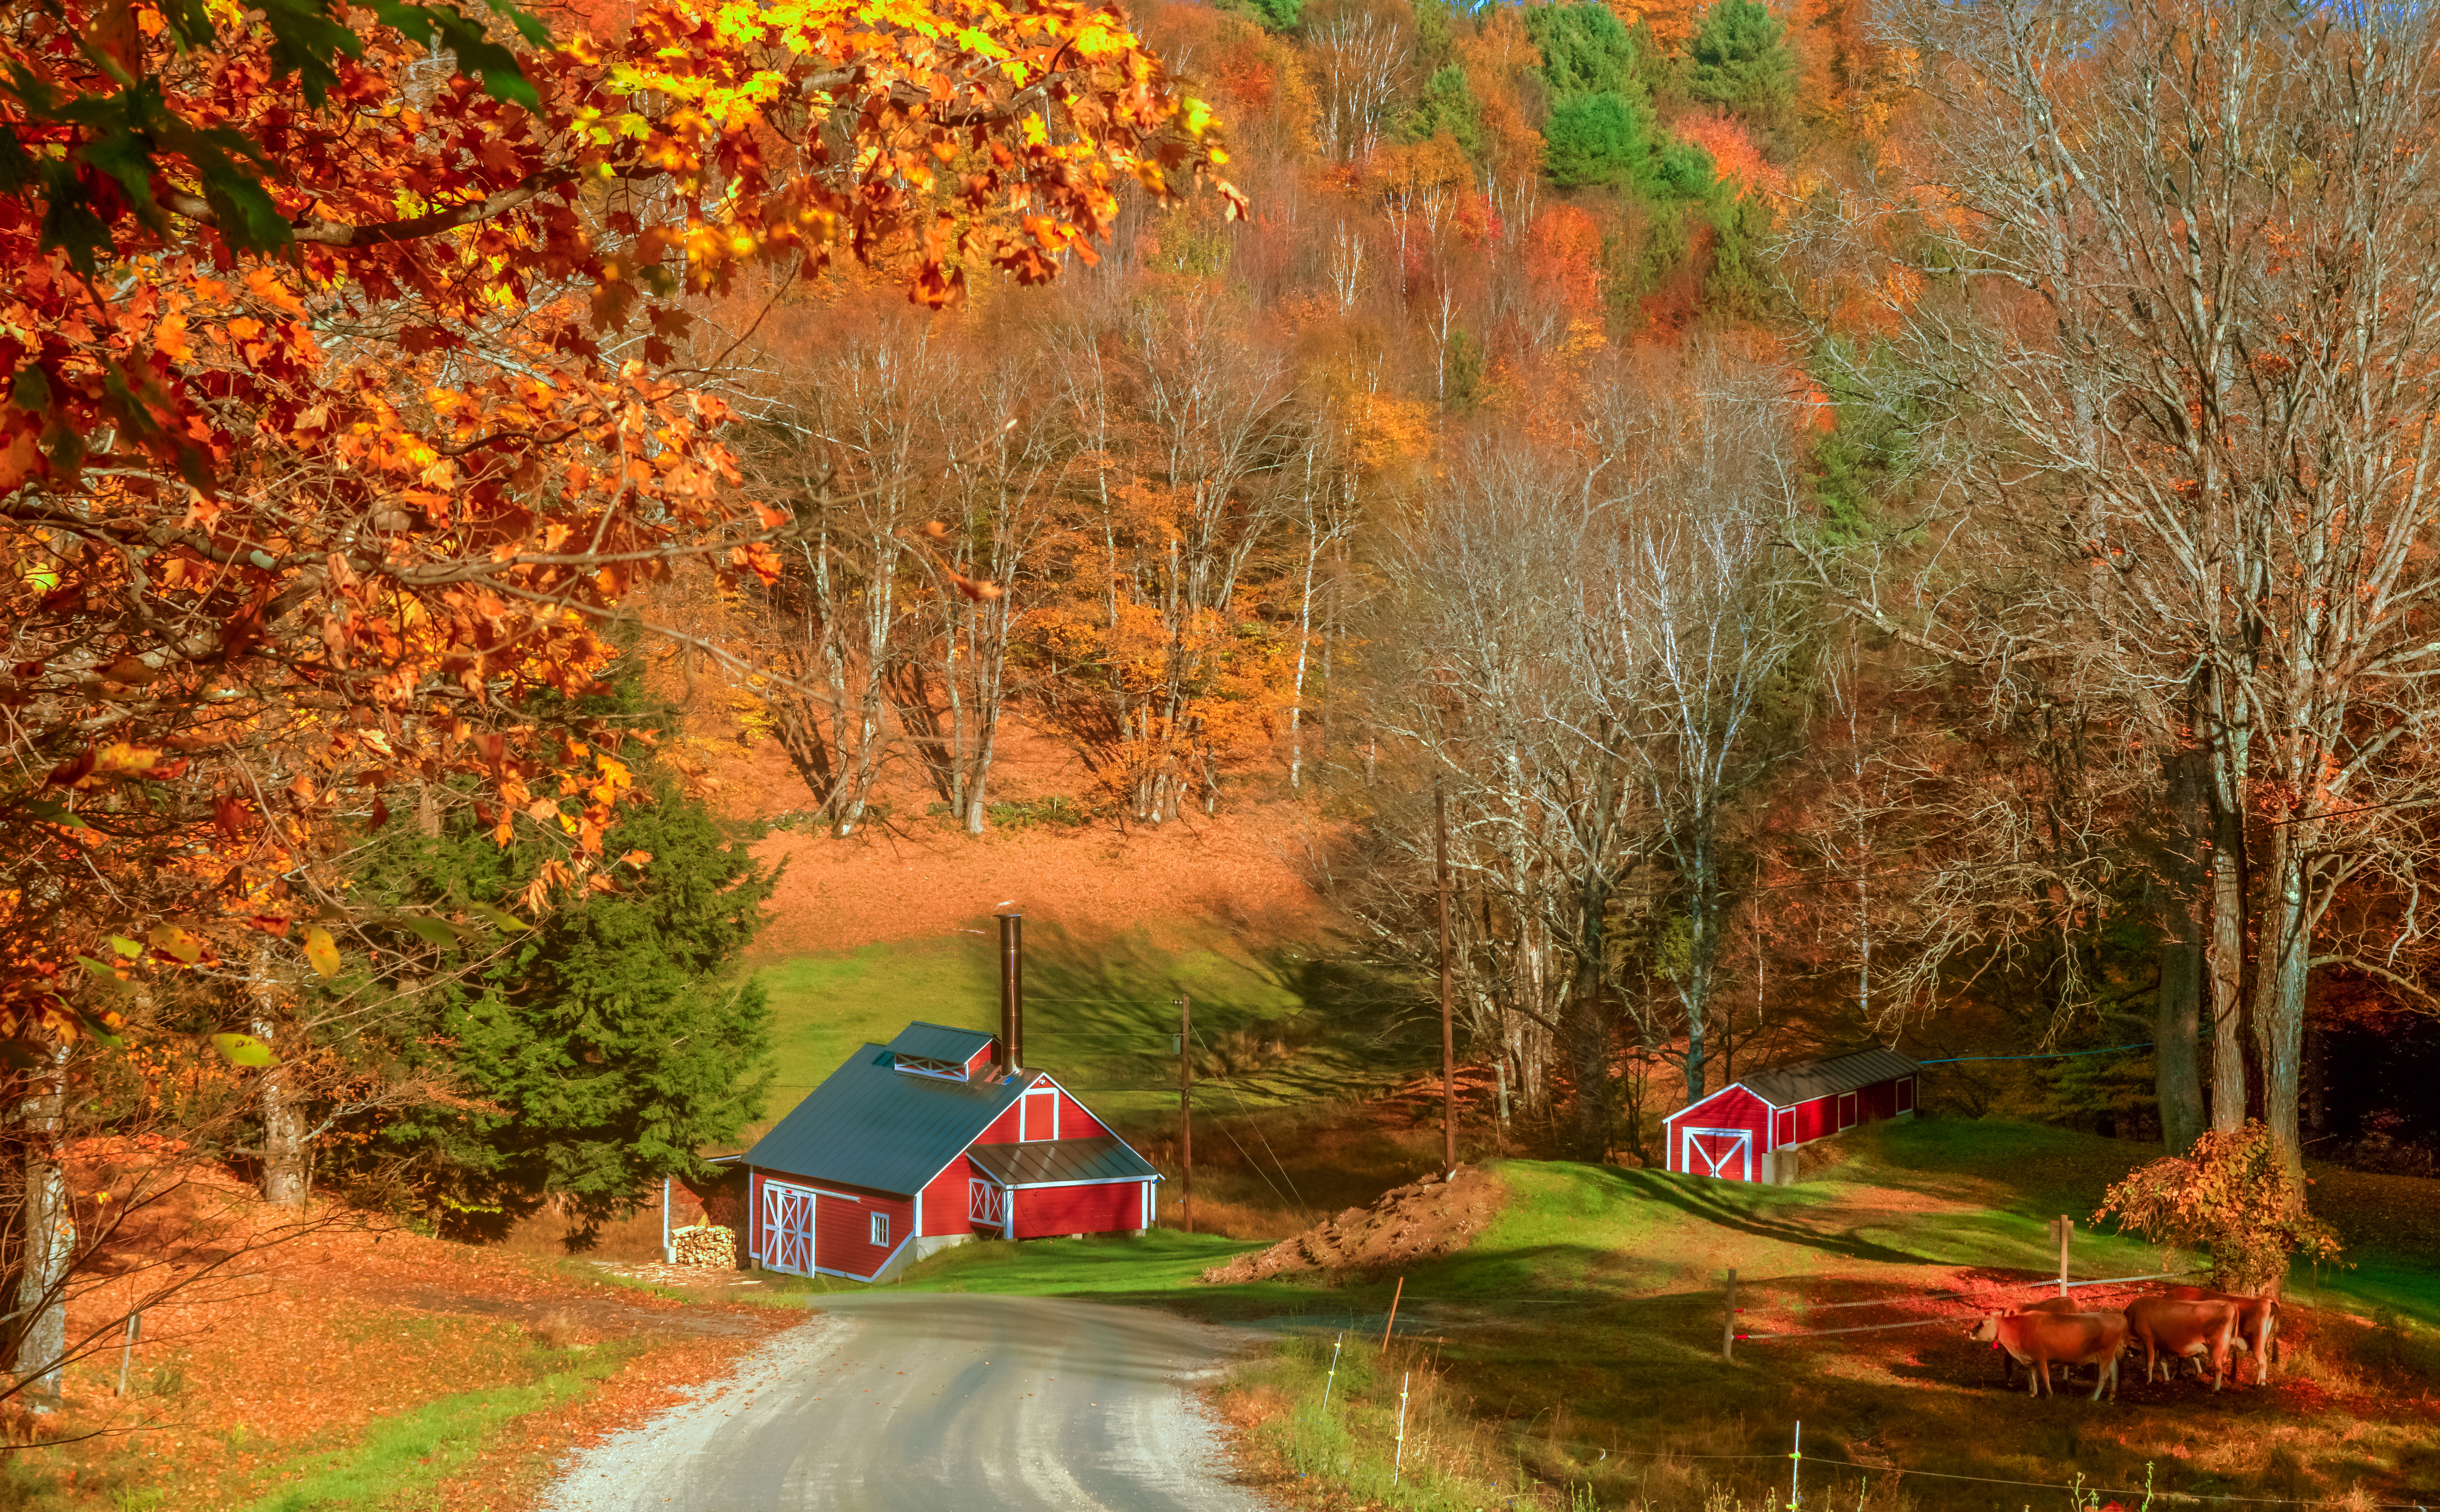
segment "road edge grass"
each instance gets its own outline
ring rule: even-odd
[[[534,1349],[531,1359],[542,1374],[529,1380],[436,1398],[370,1424],[354,1443],[302,1452],[269,1473],[289,1482],[245,1504],[248,1512],[327,1512],[391,1506],[429,1491],[470,1466],[487,1444],[521,1419],[564,1406],[601,1383],[646,1349],[641,1341],[619,1340],[583,1346]]]

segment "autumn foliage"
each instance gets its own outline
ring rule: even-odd
[[[2289,1173],[2266,1125],[2250,1120],[2237,1129],[2204,1132],[2187,1155],[2163,1158],[2142,1167],[2109,1188],[2093,1219],[2114,1218],[2169,1249],[2172,1267],[2192,1255],[2207,1257],[2212,1287],[2251,1295],[2285,1278],[2292,1254],[2319,1263],[2336,1259],[2341,1249],[2335,1232],[2309,1215],[2304,1184]]]
[[[241,934],[371,945],[334,858],[399,808],[467,799],[503,839],[524,825],[560,839],[565,886],[613,888],[600,837],[625,791],[616,730],[534,722],[536,699],[585,691],[611,654],[606,631],[635,585],[697,567],[718,581],[772,579],[791,513],[746,496],[721,434],[728,412],[691,373],[665,370],[693,318],[685,302],[752,269],[767,288],[849,260],[937,306],[985,272],[1038,282],[1109,230],[1122,187],[1164,197],[1225,160],[1206,107],[1182,96],[1114,11],[1064,0],[1008,6],[650,6],[616,37],[552,37],[519,56],[457,32],[487,89],[430,51],[431,26],[245,21],[218,28],[147,5],[8,9],[0,44],[14,82],[0,97],[17,171],[0,207],[0,353],[9,375],[0,428],[9,762],[0,812],[20,835],[0,888],[5,1035],[113,1025],[121,978],[144,959],[203,968],[244,953]],[[420,932],[515,927],[464,912]],[[155,109],[150,136],[126,124],[136,95]]]

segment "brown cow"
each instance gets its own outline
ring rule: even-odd
[[[2070,1314],[2091,1309],[2080,1299],[2071,1296],[2054,1296],[2029,1303],[2013,1305],[2005,1310],[2011,1315],[2031,1312],[2055,1314]],[[2018,1359],[1995,1342],[1994,1348],[2002,1365],[2003,1390],[2013,1390],[2018,1367]]]
[[[2183,1300],[2148,1295],[2129,1303],[2125,1315],[2132,1337],[2144,1344],[2147,1385],[2153,1378],[2156,1366],[2165,1355],[2172,1378],[2178,1358],[2207,1355],[2213,1367],[2215,1393],[2222,1387],[2239,1314],[2236,1305],[2225,1302]]]
[[[2186,1286],[2167,1287],[2161,1295],[2179,1300],[2226,1302],[2238,1305],[2237,1340],[2239,1348],[2252,1351],[2256,1367],[2256,1385],[2267,1384],[2280,1302],[2278,1282],[2274,1282],[2258,1296],[2227,1293],[2198,1287]]]
[[[2057,1313],[2043,1311],[1986,1314],[1968,1337],[1978,1342],[1995,1342],[2019,1361],[2029,1364],[2029,1395],[2038,1395],[2049,1389],[2049,1365],[2094,1364],[2097,1368],[2091,1400],[2100,1399],[2106,1387],[2114,1401],[2118,1379],[2118,1361],[2128,1335],[2128,1319],[2117,1312]]]

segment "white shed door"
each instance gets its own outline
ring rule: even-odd
[[[815,1224],[816,1194],[811,1190],[765,1179],[762,1191],[762,1216],[764,1242],[762,1263],[768,1269],[810,1276],[815,1269]]]

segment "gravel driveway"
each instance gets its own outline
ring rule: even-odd
[[[543,1512],[940,1512],[943,1507],[1101,1509],[1116,1512],[1258,1512],[1267,1503],[1226,1480],[1218,1440],[1191,1391],[1243,1337],[1145,1310],[1043,1298],[878,1293],[825,1302],[822,1315],[770,1341],[730,1377],[643,1428],[619,1434],[577,1458],[543,1498]]]

